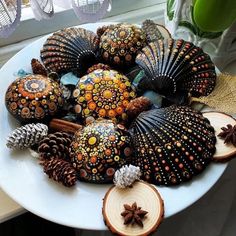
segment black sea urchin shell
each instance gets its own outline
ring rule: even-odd
[[[181,39],[177,40],[171,39],[167,39],[149,43],[136,57],[136,62],[145,72],[146,76],[140,81],[139,88],[143,88],[156,91],[167,96],[175,93],[179,91],[187,91],[193,96],[206,96],[210,94],[214,88],[216,81],[216,76],[215,67],[208,54],[204,53],[202,49],[189,42],[187,42]]]
[[[212,127],[207,119],[202,116],[202,114],[187,107],[181,106],[171,106],[167,108],[149,110],[141,113],[132,124],[130,128],[131,139],[135,153],[134,157],[130,163],[141,168],[144,180],[159,185],[175,185],[190,179],[195,175],[203,171],[212,159],[215,149],[216,140],[213,127]]]
[[[55,72],[59,73],[64,72],[73,72],[80,75],[84,74],[88,68],[96,62],[96,51],[98,46],[97,35],[91,31],[81,28],[67,28],[54,33],[48,38],[44,44],[41,53],[41,58],[46,68],[50,72]]]

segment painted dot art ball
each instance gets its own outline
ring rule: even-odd
[[[132,150],[130,146],[130,139],[126,130],[124,126],[119,124],[115,125],[111,120],[99,119],[94,122],[89,124],[81,131],[76,132],[71,147],[71,158],[73,165],[77,170],[79,179],[87,182],[100,183],[104,183],[112,181],[115,171],[126,163],[132,154]]]
[[[16,79],[8,88],[5,95],[5,103],[8,110],[16,119],[23,122],[40,121],[44,120],[55,115],[58,111],[63,105],[64,101],[63,100],[62,93],[59,84],[51,79],[47,77],[40,75],[29,75],[22,78]]]
[[[76,89],[74,90],[73,95],[77,103],[75,106],[75,111],[77,115],[87,119],[91,119],[93,120],[98,117],[107,118],[111,119],[115,121],[120,120],[126,120],[127,116],[125,110],[131,99],[135,98],[136,94],[127,77],[120,73],[114,70],[96,70],[91,73],[87,75],[82,77],[77,85]]]

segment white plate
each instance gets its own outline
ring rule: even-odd
[[[18,53],[4,65],[0,71],[0,79],[1,83],[0,92],[0,118],[1,126],[0,139],[3,143],[0,147],[0,185],[7,194],[26,209],[37,215],[54,222],[72,227],[97,230],[102,230],[106,229],[102,216],[102,200],[106,192],[110,185],[104,185],[88,184],[79,182],[75,188],[69,189],[49,179],[43,172],[42,168],[33,157],[30,156],[28,151],[12,152],[6,148],[6,138],[11,131],[19,125],[16,122],[8,113],[4,104],[4,98],[5,92],[9,84],[15,79],[13,75],[20,67],[30,72],[30,63],[32,58],[39,58],[39,53],[46,38],[45,36],[26,47]],[[179,212],[194,203],[210,189],[220,177],[228,164],[210,164],[210,166],[201,174],[188,183],[175,187],[157,187],[165,203],[165,217],[169,217]],[[97,27],[103,24],[88,24],[83,27],[95,31]]]

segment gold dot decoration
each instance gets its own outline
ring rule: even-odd
[[[142,172],[143,179],[154,184],[161,185],[176,185],[189,180],[194,176],[203,171],[212,160],[215,150],[216,136],[215,138],[214,128],[211,126],[209,121],[199,112],[195,111],[190,108],[182,106],[170,106],[170,107],[158,109],[154,109],[140,113],[136,120],[132,123],[130,128],[132,147],[134,148],[135,152],[134,158],[131,159],[131,165],[139,166]]]
[[[127,131],[123,125],[115,125],[111,120],[99,119],[84,127],[84,129],[75,133],[71,147],[71,157],[72,163],[78,172],[78,178],[84,181],[96,183],[100,183],[111,182],[113,178],[115,171],[127,162],[132,154],[132,150],[130,146],[130,138]]]
[[[145,34],[142,29],[134,25],[128,24],[118,24],[109,26],[107,30],[101,35],[99,49],[100,54],[104,61],[112,65],[121,66],[130,65],[134,64],[134,61],[137,53],[141,48],[145,46],[146,38]]]
[[[127,77],[114,70],[103,70],[99,69],[81,78],[79,83],[73,93],[73,95],[77,103],[75,106],[75,111],[78,115],[87,120],[91,120],[91,118],[95,118],[99,117],[112,119],[115,122],[122,120],[126,120],[127,116],[125,111],[127,106],[132,99],[136,97],[136,94]]]
[[[63,105],[64,101],[63,99],[61,90],[58,83],[49,78],[45,76],[39,75],[28,75],[24,77],[16,79],[8,88],[5,95],[5,103],[8,110],[14,117],[20,121],[27,122],[31,122],[34,120],[43,120],[48,118],[54,116],[57,112]]]

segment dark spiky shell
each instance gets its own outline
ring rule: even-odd
[[[211,162],[215,149],[216,139],[213,128],[208,120],[202,116],[202,114],[187,107],[181,106],[171,106],[167,108],[149,110],[141,113],[132,124],[130,128],[131,140],[135,152],[135,156],[130,163],[141,168],[144,180],[159,185],[175,185],[189,180],[195,175],[203,171],[207,165]]]
[[[67,28],[54,33],[45,42],[41,51],[41,58],[46,68],[50,72],[58,72],[56,73],[65,72],[73,72],[80,75],[85,73],[88,68],[96,62],[96,51],[98,46],[97,35],[91,31],[81,28],[73,28]]]
[[[93,120],[98,117],[107,118],[111,119],[116,122],[118,120],[126,120],[127,116],[125,110],[131,99],[135,98],[136,94],[127,77],[120,73],[114,70],[103,70],[99,69],[94,71],[91,73],[82,77],[74,90],[73,95],[77,103],[75,106],[75,111],[78,117],[86,118],[88,120]]]
[[[119,66],[133,65],[138,51],[146,44],[146,39],[145,34],[142,29],[134,25],[128,24],[118,24],[114,25],[110,25],[103,33],[100,38],[99,53],[105,62],[111,65]]]
[[[26,123],[37,121],[41,121],[52,117],[63,107],[64,101],[60,87],[58,83],[50,78],[45,76],[39,75],[28,75],[24,77],[16,79],[8,88],[6,92],[5,99],[5,103],[8,110],[15,118]]]
[[[78,173],[78,178],[84,181],[96,183],[100,183],[111,182],[113,178],[115,171],[125,164],[127,160],[130,156],[132,152],[130,145],[130,139],[126,130],[124,126],[120,125],[115,125],[111,120],[107,120],[101,119],[89,124],[81,131],[76,132],[71,147],[71,155],[73,166],[77,169]]]
[[[216,81],[216,76],[215,67],[208,54],[204,53],[202,49],[189,42],[187,42],[181,39],[178,40],[170,39],[160,40],[152,42],[142,49],[142,52],[139,53],[136,58],[136,62],[140,67],[144,69],[146,76],[140,81],[139,88],[143,88],[153,90],[162,94],[167,95],[175,93],[179,91],[185,91],[190,92],[192,96],[206,96],[210,94],[214,88]]]

